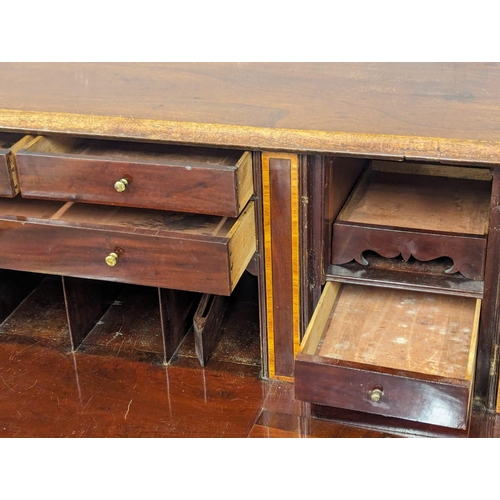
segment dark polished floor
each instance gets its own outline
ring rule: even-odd
[[[293,385],[285,382],[261,380],[260,375],[260,346],[255,286],[239,290],[226,313],[221,340],[206,368],[201,368],[195,355],[192,334],[188,334],[172,364],[165,366],[161,364],[161,340],[154,302],[150,299],[156,291],[128,286],[75,354],[69,349],[68,334],[61,284],[58,278],[46,278],[0,327],[0,437],[347,437],[438,436],[451,434],[440,430],[412,428],[400,422],[384,420],[369,422],[363,416],[338,412],[327,420],[318,408],[294,400]],[[487,417],[475,411],[470,436],[500,436],[500,421],[494,416]],[[253,278],[246,277],[247,285]]]

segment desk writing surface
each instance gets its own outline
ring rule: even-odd
[[[500,162],[500,65],[491,63],[150,63],[1,63],[0,68],[0,128],[44,133],[52,132],[261,149],[379,155],[398,158],[420,158],[471,162]]]

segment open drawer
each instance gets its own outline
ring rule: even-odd
[[[473,390],[473,381],[481,300],[473,298],[328,282],[308,328],[295,364],[295,394],[297,399],[315,404],[330,406],[458,429],[467,429]]]
[[[240,216],[236,218],[95,205],[22,199],[18,197],[12,200],[0,200],[0,268],[111,281],[228,296],[233,290],[256,250],[254,202],[250,202]]]
[[[237,217],[246,205],[253,193],[252,157],[249,152],[208,148],[198,148],[157,144],[81,139],[62,137],[40,137],[16,155],[21,189],[23,197],[92,203]]]
[[[362,176],[333,224],[331,255],[331,265],[342,265],[355,260],[358,264],[369,267],[370,262],[362,255],[366,251],[372,251],[386,258],[391,259],[401,255],[406,263],[411,257],[425,262],[444,257],[452,258],[452,266],[444,271],[444,276],[460,272],[467,279],[483,281],[491,198],[491,170],[483,168],[460,168],[435,165],[416,164],[408,165],[404,162],[372,161]]]

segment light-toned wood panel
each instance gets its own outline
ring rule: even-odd
[[[465,377],[466,380],[472,381],[474,373],[477,348],[479,327],[480,318],[482,301],[480,300],[476,300],[476,305],[475,310],[474,321],[472,327],[472,333],[470,346],[469,350],[470,354]],[[471,395],[472,398],[472,392]]]
[[[475,358],[475,352],[471,352],[477,330],[477,300],[468,298],[352,285],[343,285],[321,345],[318,348],[318,355],[355,362],[463,380],[470,378],[471,357]]]
[[[237,189],[239,205],[239,210],[241,211],[252,195],[254,191],[253,180],[253,173],[252,156],[250,152],[245,152],[236,165],[237,169]]]
[[[500,163],[500,142],[462,139],[453,139],[431,136],[414,136],[356,133],[339,131],[309,130],[243,126],[227,124],[144,119],[129,117],[124,117],[24,111],[18,110],[0,109],[0,130],[42,134],[71,134],[92,137],[103,137],[144,141],[152,141],[279,151],[322,153],[366,157],[378,157],[399,160],[428,160],[446,163],[459,163],[478,165]]]
[[[499,384],[497,396],[497,403],[496,412],[500,414],[500,384]]]
[[[31,152],[40,153],[70,154],[74,150],[81,141],[80,139],[71,137],[47,137],[37,136],[30,144],[21,149]]]
[[[10,182],[13,196],[19,194],[19,179],[16,162],[16,155],[19,150],[25,147],[30,144],[35,140],[36,140],[34,136],[28,135],[23,137],[18,141],[11,147],[10,152],[7,156],[8,167],[10,174]]]
[[[227,237],[230,241],[228,248],[229,254],[230,270],[230,274],[232,289],[235,287],[255,252],[257,248],[255,212],[254,202],[250,202],[247,207],[239,217],[237,221],[227,234]]]
[[[301,276],[300,261],[300,232],[302,231],[299,213],[300,200],[299,179],[299,164],[297,155],[291,156],[291,169],[290,173],[291,179],[290,185],[291,187],[291,250],[292,272],[292,324],[293,346],[294,358],[300,350],[300,303],[301,299],[300,294],[300,284],[301,280],[308,280],[309,276]]]
[[[339,292],[341,285],[339,282],[326,282],[323,292],[306,331],[301,346],[301,350],[306,354],[313,355],[328,324],[334,304]]]
[[[377,171],[368,171],[359,184],[339,216],[339,220],[358,223],[435,231],[482,235],[487,233],[491,192],[491,183],[476,180],[411,175]]]
[[[268,374],[270,378],[274,378],[276,374],[275,365],[274,332],[274,322],[273,277],[272,254],[271,221],[271,200],[270,181],[269,158],[268,154],[262,154],[262,201],[263,223],[264,255],[266,311],[267,333]]]
[[[451,168],[449,166],[430,164],[426,164],[386,161],[375,161],[371,162],[372,169],[376,171],[398,173],[411,173],[417,175],[423,175],[441,177],[467,179],[485,181],[492,181],[492,173],[490,169],[484,168],[459,167]]]

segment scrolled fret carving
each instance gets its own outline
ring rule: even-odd
[[[452,259],[453,263],[452,267],[444,271],[448,274],[460,273],[467,278],[474,280],[483,280],[486,245],[486,238],[472,235],[460,235],[448,233],[430,233],[423,231],[394,228],[372,227],[352,223],[336,222],[333,230],[331,263],[335,265],[345,264],[354,260],[362,265],[370,265],[363,255],[365,251],[373,251],[385,258],[394,258],[400,255],[406,263],[412,256],[419,261],[428,261],[437,259],[441,257],[448,257]]]

